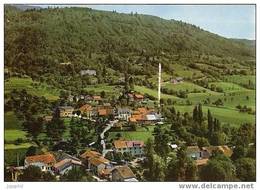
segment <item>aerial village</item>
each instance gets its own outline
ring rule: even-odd
[[[135,139],[127,140],[120,136],[112,142],[112,146],[107,146],[108,139],[106,134],[109,130],[116,129],[117,132],[123,130],[124,126],[141,127],[160,126],[166,124],[165,119],[160,112],[161,75],[160,74],[161,67],[159,64],[158,91],[158,106],[146,106],[149,99],[142,94],[132,91],[124,94],[129,102],[135,102],[135,107],[111,105],[106,99],[102,98],[100,94],[92,95],[71,95],[67,96],[67,102],[83,102],[80,107],[76,108],[71,105],[59,106],[53,111],[53,115],[47,115],[44,116],[44,122],[49,122],[53,120],[53,116],[58,113],[58,117],[62,119],[72,119],[90,121],[95,122],[101,118],[105,121],[99,136],[98,142],[93,142],[87,145],[85,149],[79,153],[72,155],[63,150],[51,151],[40,154],[25,157],[23,166],[8,167],[12,175],[12,181],[18,181],[19,175],[23,174],[23,170],[31,166],[36,166],[40,168],[42,172],[50,172],[58,181],[71,170],[77,168],[83,168],[86,173],[91,177],[93,181],[115,181],[134,182],[139,181],[138,178],[142,179],[142,174],[135,169],[140,168],[147,158],[145,152],[146,145],[144,141]],[[205,165],[214,152],[219,151],[223,153],[226,157],[231,157],[233,150],[227,146],[210,146],[200,147],[196,145],[194,146],[187,146],[186,156],[194,160],[198,169]],[[167,143],[172,152],[177,152],[179,145],[172,143]],[[82,74],[93,75],[97,75],[95,70],[82,71]],[[181,83],[183,79],[180,77],[172,80],[172,84]],[[93,148],[95,144],[100,144],[99,149]],[[115,155],[113,153],[120,154],[119,158],[114,159]],[[108,159],[107,155],[112,153],[112,158]],[[135,172],[132,171],[134,168]]]

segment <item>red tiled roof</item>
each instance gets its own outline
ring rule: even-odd
[[[130,119],[129,117],[129,121],[132,122],[137,122],[136,119],[131,117]]]
[[[199,160],[195,160],[196,167],[197,166],[199,166],[206,165],[208,161],[208,159],[197,159]]]
[[[142,141],[126,141],[127,147],[143,147],[144,146],[144,142]]]
[[[136,147],[142,147],[144,146],[144,142],[142,141],[129,141],[118,140],[114,141],[114,143],[115,148],[118,148],[116,149],[121,148]]]
[[[101,96],[93,96],[93,99],[96,100],[101,100],[102,99]]]
[[[41,162],[47,164],[52,164],[56,163],[56,162],[55,158],[53,154],[47,153],[49,154],[38,155],[26,157],[25,159],[28,163]]]
[[[98,112],[99,116],[104,116],[108,115],[108,113],[107,109],[99,109]]]
[[[141,113],[144,114],[148,112],[149,111],[145,108],[144,107],[136,109]]]
[[[145,97],[143,95],[139,94],[134,94],[134,97],[138,99],[143,99]]]
[[[222,152],[223,152],[223,154],[229,157],[233,154],[232,148],[231,150],[227,145],[222,145],[224,146],[214,146],[202,147],[202,150],[209,152],[211,155],[213,151],[217,151],[218,150]]]
[[[95,151],[88,150],[81,155],[80,156],[81,158],[88,159],[89,158],[101,156],[101,154],[100,153]]]
[[[89,161],[90,164],[97,166],[101,164],[108,164],[110,161],[103,157],[92,157],[94,158],[90,158]]]
[[[120,148],[127,148],[127,145],[125,141],[120,140],[116,140],[115,142],[114,140],[114,144],[115,148],[119,149]]]
[[[85,112],[92,111],[92,106],[88,104],[86,104],[82,106],[78,109],[82,112]]]

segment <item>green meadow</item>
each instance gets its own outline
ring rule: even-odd
[[[13,89],[20,90],[24,89],[29,93],[36,96],[43,96],[49,100],[57,100],[59,97],[60,92],[59,90],[48,85],[44,83],[35,82],[30,78],[29,77],[25,78],[12,77],[5,80],[4,89],[5,94],[10,93]]]

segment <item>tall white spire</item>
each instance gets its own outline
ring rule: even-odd
[[[159,67],[158,80],[158,108],[160,108],[160,104],[161,94],[161,63],[159,63]]]

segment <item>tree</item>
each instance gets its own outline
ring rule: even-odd
[[[199,115],[198,111],[198,107],[196,105],[193,110],[193,118],[192,116],[193,120],[193,121],[197,122],[198,120]]]
[[[129,84],[130,90],[134,90],[134,81],[133,77],[130,77],[129,80]]]
[[[197,176],[196,177],[197,172],[197,168],[193,160],[188,160],[186,167],[185,174],[185,181],[195,181]]]
[[[168,143],[170,142],[170,135],[169,135],[167,130],[157,126],[157,127],[154,128],[155,149],[154,147],[156,153],[164,158],[166,158],[170,150]]]
[[[226,137],[225,133],[221,132],[214,132],[211,137],[210,140],[211,144],[216,146],[223,145],[226,143]]]
[[[52,182],[56,181],[56,177],[52,174],[49,172],[43,172],[42,177],[42,179],[43,181]]]
[[[178,165],[176,154],[172,154],[170,155],[169,156],[169,161],[166,168],[165,176],[165,180],[168,181],[177,181],[178,179],[178,167],[177,163]]]
[[[238,159],[242,158],[246,156],[246,148],[240,145],[238,145],[234,148],[233,153],[231,157],[233,161],[234,159],[234,161]]]
[[[208,127],[209,137],[212,136],[213,130],[214,132],[213,123],[213,118],[209,109],[208,110]]]
[[[89,174],[85,172],[84,168],[78,167],[73,167],[73,168],[66,173],[66,174],[61,177],[61,181],[70,181],[68,182],[77,181],[75,182],[84,181],[93,181],[93,179]]]
[[[64,124],[64,122],[60,117],[60,112],[58,108],[57,107],[55,111],[54,111],[52,120],[46,124],[46,131],[48,136],[54,141],[60,141],[62,138],[63,133],[64,133],[66,128]]]
[[[41,180],[42,176],[42,172],[40,168],[36,166],[30,166],[28,167],[24,170],[22,175],[19,176],[19,181],[30,181],[28,182],[35,181],[41,181],[42,179]]]
[[[201,124],[203,120],[203,115],[202,106],[203,105],[199,104],[197,109],[198,111],[198,120],[199,124]]]
[[[124,152],[123,154],[123,158],[125,161],[129,161],[133,160],[132,154],[129,152]]]
[[[164,181],[165,177],[165,167],[164,160],[159,156],[155,154],[153,159],[154,163],[153,161],[153,169],[151,173],[152,175],[152,181]]]
[[[218,154],[209,160],[207,164],[201,168],[200,175],[200,180],[203,181],[232,181],[236,178],[235,175],[235,167],[232,163],[231,160],[224,155],[222,154]]]
[[[241,158],[237,160],[236,161],[235,163],[237,176],[241,181],[245,182],[246,181],[256,181],[256,160],[251,158]]]
[[[123,160],[123,154],[120,152],[114,152],[114,160],[117,162],[119,162]]]
[[[104,98],[105,98],[106,94],[105,91],[102,91],[101,93],[101,97]]]
[[[186,148],[185,147],[181,147],[177,152],[177,160],[178,158],[177,164],[178,168],[177,166],[178,174],[178,181],[185,181],[186,171],[186,165],[188,160],[186,152]]]
[[[41,133],[43,126],[43,119],[42,117],[38,117],[36,120],[34,117],[27,117],[26,121],[23,124],[24,127],[32,137],[35,141],[36,140],[38,135]]]
[[[34,146],[30,146],[27,151],[26,154],[26,156],[31,156],[36,155],[37,149],[38,148]]]
[[[236,136],[233,137],[236,139],[233,139],[234,143],[234,144],[239,145],[246,147],[248,146],[250,142],[253,142],[254,144],[254,139],[255,129],[252,124],[248,123],[244,123],[246,124],[242,124],[240,128],[239,128],[237,133]]]
[[[198,137],[197,143],[199,147],[203,147],[208,146],[210,145],[208,141],[209,140],[204,137]]]

